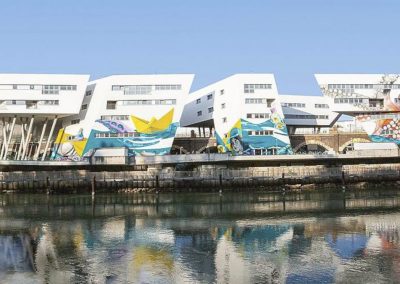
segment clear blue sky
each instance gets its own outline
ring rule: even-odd
[[[314,73],[400,73],[400,0],[394,0],[239,0],[198,0],[145,0],[141,1],[127,0],[0,0],[0,73],[89,73],[93,79],[112,74],[171,73],[196,73],[193,90],[235,73],[275,73],[280,93],[318,95],[319,91],[313,76]]]

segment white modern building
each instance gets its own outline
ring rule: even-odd
[[[109,152],[104,149],[113,149],[118,153],[123,148],[128,149],[128,156],[143,155],[160,155],[169,153],[177,130],[185,102],[190,90],[194,75],[188,74],[173,74],[169,75],[115,75],[99,79],[88,83],[84,99],[79,113],[69,117],[68,121],[60,131],[56,140],[52,159],[66,159],[79,160],[86,156],[90,156],[97,151]],[[98,153],[94,156],[100,160],[108,158]]]
[[[1,128],[2,133],[0,159],[14,159],[18,160],[33,159],[33,160],[44,159],[50,148],[53,134],[64,118],[79,113],[79,111],[89,77],[88,75],[40,74],[0,74],[0,106]]]
[[[273,74],[237,74],[205,87],[190,94],[181,119],[181,125],[186,127],[215,128],[214,132],[217,139],[219,153],[229,152],[236,155],[260,155],[287,154],[291,153],[290,143],[278,95],[278,91]]]
[[[400,144],[400,74],[317,74],[315,76],[323,94],[332,106],[332,111],[342,114],[353,116],[359,121],[370,138],[374,142],[390,142]]]
[[[325,96],[312,96],[290,95],[279,95],[279,99],[281,104],[285,120],[290,135],[291,134],[296,134],[296,130],[312,129],[314,133],[320,133],[322,128],[328,129],[333,126],[340,116],[340,114],[332,111],[332,104]]]

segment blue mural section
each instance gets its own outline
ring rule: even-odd
[[[179,123],[177,122],[170,124],[168,128],[161,131],[149,133],[145,133],[135,132],[135,137],[113,137],[113,134],[129,133],[126,129],[123,124],[119,124],[114,121],[97,121],[108,128],[109,131],[92,130],[88,138],[88,141],[85,148],[84,153],[88,153],[90,150],[102,148],[119,148],[124,147],[128,149],[128,156],[141,155],[160,155],[169,154],[171,149],[173,139],[174,139]]]
[[[271,119],[269,119],[260,123],[253,123],[244,119],[239,119],[224,137],[223,139],[218,133],[216,135],[218,147],[218,151],[221,153],[229,152],[235,155],[254,155],[256,154],[271,155],[275,154],[280,155],[285,155],[293,153],[290,143],[286,126],[282,120],[278,115],[272,115]],[[256,153],[261,149],[262,153]]]

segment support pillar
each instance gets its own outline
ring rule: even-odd
[[[3,117],[2,126],[2,144],[1,148],[0,157],[2,157],[4,153],[6,147],[7,135],[6,126],[5,124],[4,119]]]
[[[21,160],[25,160],[26,153],[32,136],[32,128],[34,120],[34,119],[33,115],[30,120],[30,121],[27,134],[26,135],[26,140],[23,149],[21,157]]]
[[[17,155],[16,160],[20,160],[20,158],[22,154],[22,150],[25,143],[25,124],[22,124],[21,127],[21,139],[20,144],[19,146]]]
[[[38,160],[40,153],[41,146],[44,135],[46,130],[48,119],[46,118],[44,123],[43,126],[40,138],[38,143],[38,147],[34,156],[33,160]]]
[[[14,117],[12,121],[11,128],[9,134],[7,143],[4,155],[1,157],[5,160],[7,159],[8,149],[9,151],[9,146],[11,142],[12,137],[14,130],[16,119],[16,117]]]
[[[53,121],[48,138],[46,144],[43,155],[42,156],[41,160],[44,161],[47,154],[47,153],[50,143],[54,130],[56,124],[58,119],[57,116],[56,116]]]

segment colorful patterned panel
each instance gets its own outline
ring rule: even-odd
[[[239,119],[225,136],[223,139],[217,132],[217,137],[218,151],[221,153],[229,152],[235,155],[252,155],[256,154],[256,150],[263,150],[265,154],[276,154],[280,155],[293,153],[287,131],[286,126],[277,113],[275,113],[270,117],[272,118],[257,124],[243,119]]]
[[[62,128],[55,142],[52,159],[59,160],[64,159],[77,161],[91,155],[94,150],[102,148],[128,148],[128,155],[160,155],[169,154],[171,149],[176,132],[180,122],[172,122],[174,110],[173,108],[159,119],[153,117],[148,121],[132,115],[130,121],[108,120],[97,120],[88,137],[84,139],[81,129],[77,135],[67,134]]]
[[[366,115],[357,117],[357,120],[360,122],[372,141],[373,142],[391,142],[400,145],[400,119],[397,114],[383,114],[389,118],[377,119],[373,119],[373,116]],[[392,118],[388,117],[392,116]]]

